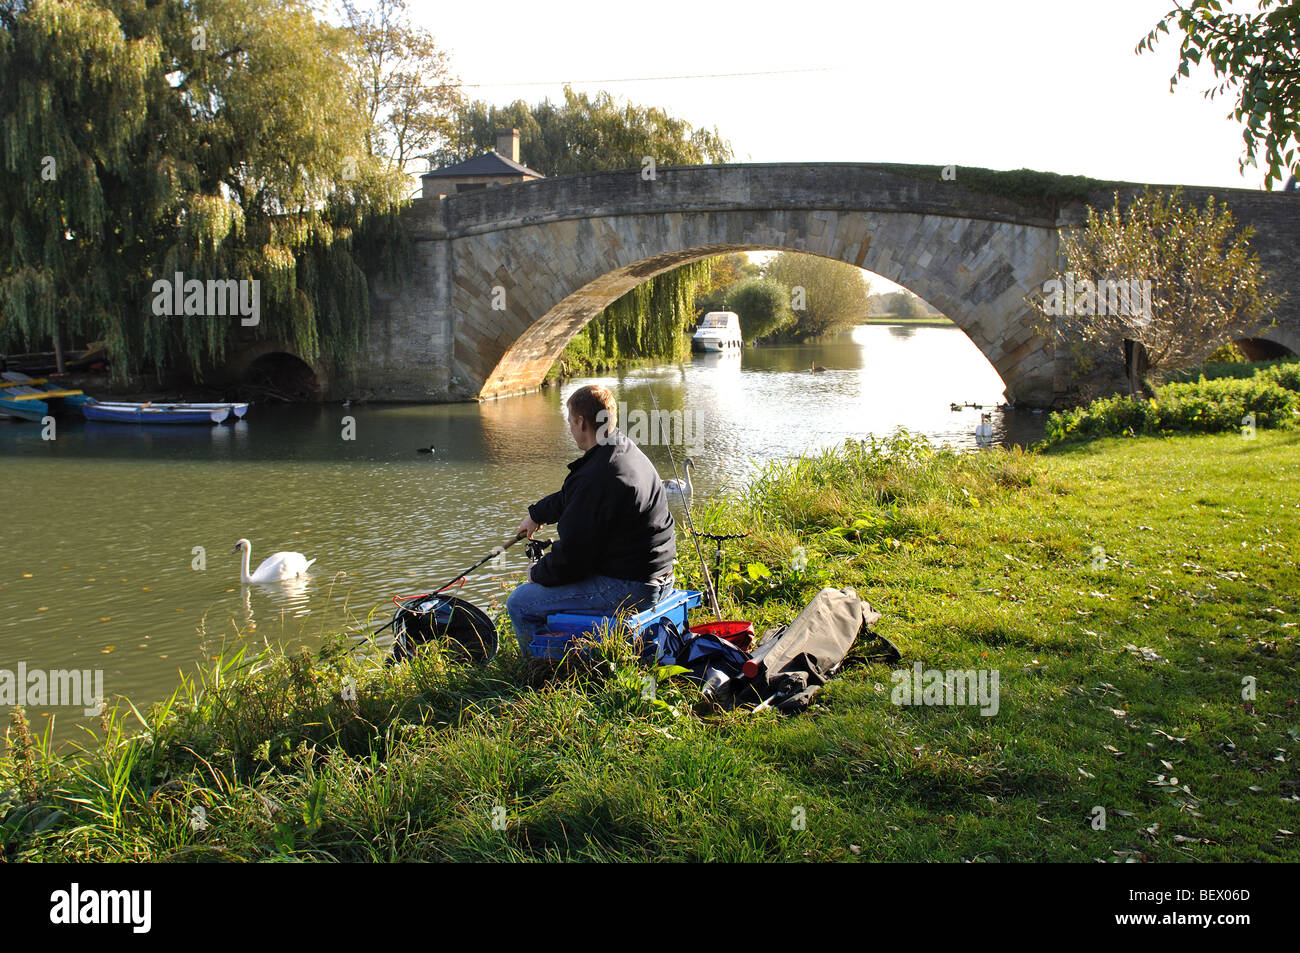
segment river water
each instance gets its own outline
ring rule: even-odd
[[[625,407],[625,429],[636,439],[654,407],[683,412],[677,463],[692,455],[696,503],[744,483],[762,463],[902,426],[940,442],[974,450],[979,410],[951,411],[950,403],[999,404],[1004,394],[1000,378],[967,337],[954,327],[862,326],[829,343],[745,350],[744,355],[696,355],[688,365],[637,370],[477,405],[254,406],[245,421],[212,427],[125,426],[61,419],[55,440],[42,441],[39,425],[0,419],[5,537],[0,563],[0,692],[5,671],[69,669],[101,671],[104,691],[146,705],[171,694],[178,677],[234,646],[312,642],[327,632],[386,621],[392,596],[436,589],[512,534],[530,502],[557,488],[576,452],[565,426],[561,402],[577,386],[594,381],[611,387]],[[242,586],[233,545],[241,536],[252,540],[252,567],[275,550],[298,551],[317,561],[307,579],[290,584]],[[518,548],[507,554],[504,567],[471,575],[465,593],[493,615],[527,564]],[[996,439],[1027,444],[1041,438],[1044,416],[1021,411],[993,412]],[[96,721],[78,707],[28,705],[33,717],[57,715],[60,736]],[[651,441],[643,447],[665,477],[673,474],[666,446]]]

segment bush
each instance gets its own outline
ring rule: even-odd
[[[1283,364],[1261,370],[1249,379],[1226,378],[1167,384],[1157,389],[1155,399],[1139,399],[1117,396],[1098,400],[1084,407],[1054,413],[1048,417],[1044,446],[1105,436],[1230,431],[1239,428],[1247,414],[1253,414],[1256,427],[1278,427],[1291,422],[1300,408],[1300,364]]]
[[[738,315],[743,338],[746,342],[760,339],[794,323],[795,316],[791,308],[789,289],[776,280],[767,278],[750,278],[738,282],[727,295],[727,309]]]
[[[1292,361],[1277,363],[1263,371],[1260,376],[1271,380],[1284,389],[1294,392],[1300,392],[1300,362]]]
[[[1248,379],[1253,377],[1259,372],[1270,370],[1276,367],[1292,366],[1300,369],[1300,364],[1294,357],[1276,360],[1255,362],[1224,362],[1208,361],[1201,366],[1188,369],[1168,372],[1164,377],[1164,383],[1183,382],[1192,382],[1200,379],[1213,380],[1225,378]]]

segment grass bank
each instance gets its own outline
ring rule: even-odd
[[[889,315],[871,315],[858,322],[859,325],[895,325],[937,327],[951,327],[955,326],[951,320],[943,316],[923,317],[900,317]]]
[[[1291,426],[1300,421],[1300,362],[1288,361],[1213,366],[1212,377],[1202,371],[1198,377],[1157,385],[1151,398],[1116,396],[1099,399],[1085,406],[1054,412],[1047,418],[1045,444],[1049,446],[1107,436],[1168,435],[1176,433],[1220,432]]]
[[[434,655],[393,669],[334,645],[318,656],[230,658],[147,714],[121,706],[105,722],[107,741],[59,756],[15,722],[0,767],[0,849],[8,860],[280,859],[1101,860],[1295,860],[1300,734],[1295,637],[1300,495],[1300,433],[1286,428],[1245,440],[1234,434],[1096,441],[1043,454],[939,452],[906,437],[771,468],[745,494],[699,511],[700,529],[753,528],[727,568],[726,613],[770,625],[787,619],[824,583],[853,586],[885,614],[877,629],[901,648],[901,668],[997,669],[1001,703],[992,717],[964,707],[893,705],[890,669],[854,656],[808,714],[712,712],[692,688],[667,680],[645,693],[640,669],[615,648],[585,666],[539,681],[509,649],[487,671],[461,669]]]

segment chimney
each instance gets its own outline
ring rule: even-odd
[[[520,162],[519,140],[520,136],[518,128],[498,130],[496,136],[496,152],[510,159],[516,163]]]

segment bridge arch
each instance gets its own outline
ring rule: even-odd
[[[1053,362],[1048,342],[1034,331],[1035,318],[1023,298],[1052,274],[1057,249],[1055,232],[1031,225],[911,213],[807,209],[618,215],[516,228],[484,249],[467,242],[456,247],[453,307],[458,315],[477,317],[457,324],[456,345],[457,368],[480,398],[503,396],[537,387],[568,341],[613,301],[650,277],[696,260],[734,251],[782,250],[813,254],[863,267],[908,288],[950,317],[973,341],[1006,382],[1011,400],[1044,403],[1052,400]],[[514,264],[527,262],[527,281],[514,280]]]

